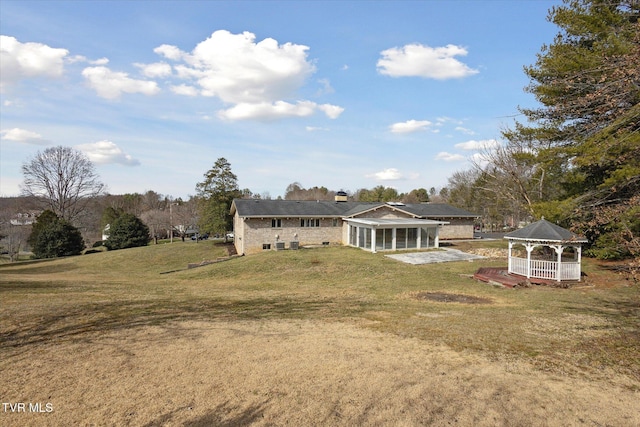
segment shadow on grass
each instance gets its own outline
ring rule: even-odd
[[[571,311],[591,315],[596,315],[611,321],[618,323],[630,323],[640,327],[640,294],[633,296],[621,297],[608,299],[601,297],[596,297],[587,304],[581,305],[573,305],[565,307]]]
[[[365,310],[366,303],[359,301],[352,301],[345,307],[345,301],[335,302],[322,300],[261,299],[263,298],[246,300],[201,300],[177,301],[169,299],[134,301],[114,301],[88,304],[48,314],[37,315],[37,323],[30,318],[21,320],[18,328],[7,330],[0,330],[0,350],[13,349],[20,352],[27,351],[33,346],[46,343],[55,343],[60,340],[88,341],[103,333],[148,326],[156,326],[178,321],[219,320],[228,321],[237,320],[286,319],[312,318],[316,316],[353,316]]]
[[[243,409],[238,406],[231,406],[228,401],[217,406],[202,416],[186,422],[182,425],[192,427],[207,427],[211,426],[224,427],[236,427],[248,425],[263,417],[265,404],[256,405]],[[146,427],[158,427],[163,426],[172,421],[175,416],[181,412],[186,411],[191,411],[192,407],[181,407],[161,415],[159,418],[143,425]]]
[[[77,269],[78,267],[71,262],[58,262],[54,263],[50,261],[60,260],[59,259],[51,259],[35,260],[9,264],[5,264],[6,269],[3,269],[12,275],[47,275],[51,274],[69,272]]]
[[[0,284],[0,293],[4,292],[17,291],[44,291],[58,289],[67,288],[68,286],[64,284],[53,282],[17,281],[13,281],[10,283],[4,283]]]
[[[577,305],[566,307],[570,310],[581,314],[594,315],[607,320],[607,324],[595,326],[591,328],[600,330],[606,333],[580,341],[576,346],[576,350],[583,355],[582,363],[588,365],[598,364],[604,366],[612,366],[640,382],[640,298],[637,296],[623,299],[614,299],[596,298],[593,303],[581,306]]]

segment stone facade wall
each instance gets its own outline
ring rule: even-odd
[[[474,227],[474,221],[467,219],[456,219],[444,218],[443,221],[449,222],[449,224],[445,225],[440,228],[439,236],[440,240],[470,239],[473,239]]]
[[[244,247],[244,238],[243,240],[245,225],[245,221],[236,214],[233,221],[234,239],[234,245],[238,254],[245,254]]]
[[[272,227],[272,218],[257,219],[248,218],[245,220],[239,219],[239,222],[243,222],[242,227],[243,233],[236,233],[236,240],[240,238],[245,237],[243,242],[236,241],[236,248],[242,248],[244,254],[259,252],[264,250],[262,245],[269,244],[271,250],[275,250],[277,241],[284,242],[288,250],[291,241],[298,241],[300,246],[309,245],[318,245],[328,242],[331,244],[342,244],[342,219],[336,219],[336,225],[334,226],[334,219],[330,218],[319,219],[320,227],[301,227],[300,218],[281,219],[281,223],[282,227]],[[276,234],[280,238],[276,241]]]

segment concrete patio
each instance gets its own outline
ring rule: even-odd
[[[424,252],[415,252],[399,254],[386,255],[387,257],[395,259],[399,261],[415,265],[434,263],[462,261],[470,261],[478,259],[484,259],[485,257],[477,255],[466,253],[456,249],[444,248],[441,247],[440,250],[436,250]]]

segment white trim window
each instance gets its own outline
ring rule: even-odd
[[[271,227],[274,228],[282,228],[282,219],[278,218],[273,218],[271,221]]]
[[[300,223],[300,227],[320,227],[320,219],[316,218],[317,219],[310,218],[312,219],[306,219],[302,218]]]

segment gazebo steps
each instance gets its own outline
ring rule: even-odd
[[[474,275],[474,279],[482,281],[487,283],[500,285],[505,287],[512,288],[526,281],[526,279],[520,276],[509,274],[507,268],[497,267],[498,268],[488,267],[484,267],[479,269]]]
[[[568,281],[564,281],[560,282],[553,280],[534,278],[527,279],[526,277],[508,273],[508,267],[484,267],[479,269],[474,275],[474,279],[488,283],[503,286],[509,288],[513,288],[517,286],[536,285],[543,285],[555,287],[567,287],[580,282]]]

